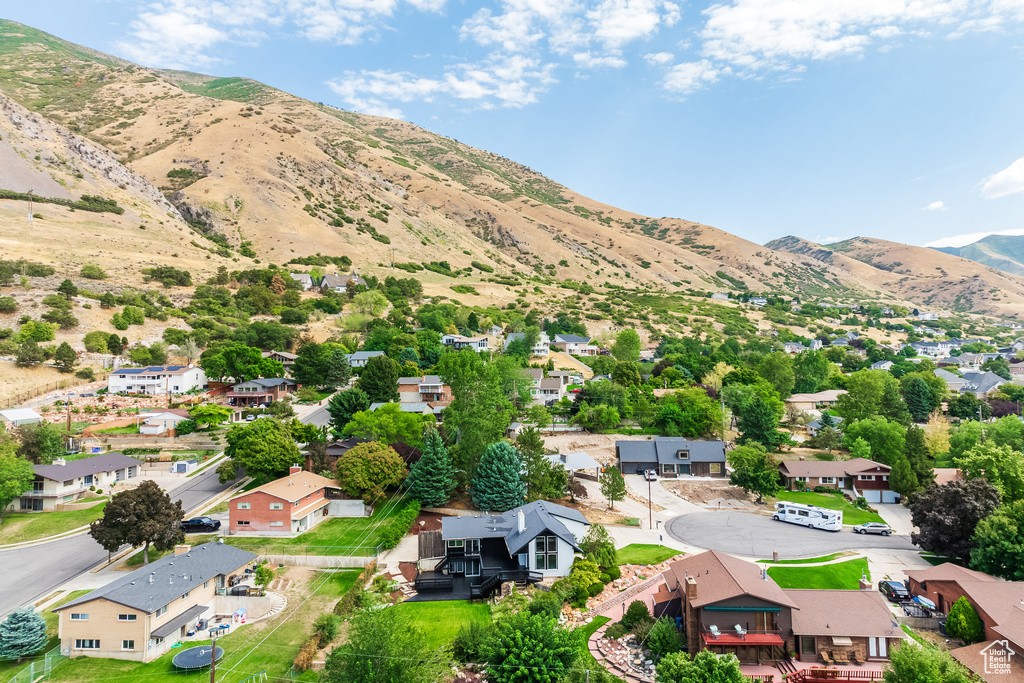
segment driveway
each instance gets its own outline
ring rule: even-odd
[[[911,520],[911,512],[909,508],[899,504],[876,504],[874,507],[882,518],[896,533],[909,538],[911,533],[917,530],[914,526]]]
[[[915,549],[907,536],[895,535],[887,537],[855,534],[848,529],[838,532],[830,532],[803,527],[744,512],[724,511],[702,511],[675,517],[667,521],[664,528],[671,537],[682,543],[699,548],[719,550],[730,554],[764,559],[771,558],[774,551],[778,551],[780,558],[794,559],[819,556],[846,550],[859,550],[872,548],[908,550]]]

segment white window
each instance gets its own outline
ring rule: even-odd
[[[277,502],[279,503],[270,503],[269,505],[269,509],[272,510],[282,510],[283,508],[283,503]]]
[[[873,475],[858,475],[858,480],[863,481],[873,481],[875,480],[875,476]]]
[[[250,503],[248,502],[239,502],[237,505],[237,509],[242,510],[246,510],[250,509]]]
[[[535,539],[536,567],[537,570],[552,570],[557,569],[557,537],[553,535],[548,536],[539,536]]]
[[[822,484],[836,484],[836,477],[820,477],[818,481]]]
[[[278,527],[283,526],[283,521],[271,521],[270,524],[271,527]]]
[[[205,581],[203,585],[203,587],[205,590],[208,586],[209,581]]]
[[[89,615],[86,613],[71,613],[70,618],[73,621],[86,621],[89,619]]]
[[[134,640],[122,640],[122,644],[121,649],[127,651],[131,651],[135,649]]]
[[[75,649],[85,650],[90,649],[96,650],[100,649],[100,641],[97,639],[75,639]]]
[[[808,477],[796,477],[796,481],[805,483],[808,481]]]
[[[456,540],[448,540],[447,543],[448,548],[463,548],[464,542],[461,538]]]
[[[163,605],[163,606],[156,610],[154,617],[157,618],[165,614],[168,610],[168,604]]]
[[[721,463],[709,463],[709,470],[710,474],[721,474]]]
[[[138,616],[134,614],[118,614],[118,621],[136,621]]]
[[[689,458],[689,451],[684,450],[681,450],[677,451],[677,458],[680,459],[688,460]]]

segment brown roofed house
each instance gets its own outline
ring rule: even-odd
[[[888,481],[891,468],[887,465],[863,458],[857,458],[846,461],[825,461],[809,460],[780,462],[779,469],[785,488],[792,491],[812,490],[819,486],[833,487],[840,491],[849,493],[854,498],[862,496],[870,503],[897,503],[900,496],[890,489]]]
[[[339,485],[335,480],[303,470],[297,465],[293,465],[288,475],[229,499],[229,534],[268,535],[294,535],[306,532],[330,517],[357,517],[366,514],[362,500],[350,500],[341,495]]]

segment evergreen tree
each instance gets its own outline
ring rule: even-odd
[[[70,279],[64,279],[57,288],[57,292],[64,294],[67,300],[70,300],[78,294],[78,288],[74,285]]]
[[[614,502],[623,500],[626,495],[626,486],[624,478],[620,471],[617,467],[608,467],[602,474],[600,478],[600,483],[601,493],[609,500],[611,509],[614,510]]]
[[[59,371],[65,373],[73,372],[75,366],[78,362],[76,353],[67,342],[62,342],[58,347],[54,353],[54,358],[55,364]]]
[[[909,496],[919,489],[919,482],[911,467],[909,462],[906,457],[900,457],[892,468],[889,477],[889,485],[892,490],[898,493],[902,496]]]
[[[894,381],[885,382],[881,397],[879,409],[879,414],[892,422],[896,422],[902,425],[907,426],[912,422],[911,415],[904,401],[899,389],[899,384]]]
[[[357,383],[358,388],[365,392],[371,402],[390,402],[399,400],[398,389],[398,381],[402,367],[394,360],[387,356],[383,355],[370,358],[367,362]]]
[[[933,406],[933,396],[932,389],[924,379],[920,377],[913,377],[907,383],[905,390],[905,396],[906,404],[911,416],[915,422],[923,422],[927,421]]]
[[[928,460],[928,451],[925,438],[925,430],[915,425],[911,425],[907,430],[904,448],[904,453],[917,480],[920,488],[925,488],[934,482],[935,474]]]
[[[24,607],[13,610],[0,625],[0,659],[20,659],[34,654],[42,650],[48,640],[45,621],[32,607]]]
[[[480,510],[503,512],[523,504],[526,491],[525,485],[521,478],[522,468],[522,460],[519,451],[506,441],[499,441],[488,446],[480,460],[471,488],[472,499]]]
[[[357,386],[335,393],[330,399],[327,406],[327,410],[331,417],[331,428],[340,433],[356,413],[367,410],[371,403],[369,396]]]
[[[451,491],[455,486],[455,470],[449,453],[436,429],[430,428],[425,431],[421,458],[411,467],[406,483],[408,495],[428,507],[437,507],[445,505],[449,500]]]
[[[960,596],[950,610],[947,619],[946,627],[950,635],[962,639],[967,645],[984,640],[984,626],[977,612],[964,596]]]
[[[785,442],[785,436],[777,430],[778,421],[776,415],[769,405],[759,396],[754,396],[741,407],[738,424],[741,435],[738,443],[745,444],[751,442],[761,443],[767,450],[774,451],[780,444]]]

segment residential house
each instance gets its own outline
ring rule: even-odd
[[[590,343],[592,338],[569,334],[556,335],[550,344],[551,348],[564,352],[570,355],[585,356],[596,356],[599,352],[599,347]]]
[[[272,351],[263,351],[260,355],[264,358],[268,358],[282,363],[287,371],[294,363],[298,355],[287,352],[270,350]]]
[[[730,298],[728,293],[722,292],[715,292],[711,294],[710,299],[715,300],[727,301]]]
[[[488,335],[496,337],[501,337],[504,333],[504,328],[498,325],[492,325],[487,331]]]
[[[665,587],[654,595],[654,615],[679,618],[690,655],[706,650],[721,655],[733,654],[744,664],[772,663],[789,658],[789,652],[795,652],[801,662],[817,662],[822,651],[854,652],[862,659],[884,660],[905,637],[880,593],[874,590],[787,590],[777,586],[764,567],[712,550],[673,561],[662,575]]]
[[[290,273],[290,278],[298,283],[304,291],[309,291],[315,284],[310,274],[306,273]]]
[[[916,309],[912,312],[912,316],[918,320],[925,321],[936,321],[940,318],[938,314],[933,312],[921,311]]]
[[[531,350],[533,356],[548,356],[550,349],[550,339],[546,333],[541,332],[538,340]],[[504,342],[504,349],[507,350],[510,344],[514,341],[521,339],[525,336],[523,332],[513,332],[506,336]]]
[[[349,500],[342,496],[337,481],[304,470],[297,465],[292,465],[288,475],[231,498],[228,503],[229,513],[229,524],[228,533],[232,535],[289,536],[305,533],[330,517],[353,517],[364,516],[365,510],[361,500]]]
[[[847,390],[826,390],[813,393],[800,393],[792,395],[784,400],[787,404],[792,406],[796,409],[805,412],[809,412],[833,407],[837,404],[839,396],[847,393]]]
[[[191,419],[188,411],[180,409],[168,409],[170,410],[152,411],[144,415],[139,426],[140,434],[151,435],[156,435],[175,436],[175,431],[178,424],[183,421]]]
[[[806,427],[807,432],[810,437],[815,437],[822,428],[824,426],[821,417],[808,423]],[[842,432],[841,425],[844,418],[837,416],[832,416],[832,428],[838,432]]]
[[[467,337],[456,334],[447,334],[442,337],[441,342],[454,350],[460,350],[469,348],[479,352],[491,351],[489,340],[486,336],[476,337]]]
[[[904,344],[901,348],[901,350],[909,347],[915,351],[917,355],[932,358],[940,358],[948,355],[955,348],[960,348],[956,346],[950,341],[920,341],[908,344]]]
[[[421,531],[418,538],[420,567],[431,566],[432,570],[419,572],[415,582],[419,594],[411,600],[436,600],[476,598],[486,598],[504,582],[536,583],[549,578],[568,576],[576,553],[580,551],[579,544],[586,535],[589,523],[578,511],[545,501],[536,501],[502,513],[441,518],[441,531]]]
[[[944,381],[949,391],[956,393],[960,393],[965,383],[964,378],[947,370],[940,368],[933,371],[936,377],[938,377]]]
[[[254,566],[258,555],[226,544],[211,542],[192,548],[187,545],[176,546],[175,551],[53,610],[59,615],[58,634],[62,653],[72,657],[88,656],[148,662],[167,652],[202,621],[224,612],[219,599],[234,582]]]
[[[8,429],[25,425],[37,424],[42,422],[42,416],[34,410],[25,408],[13,408],[6,410],[0,411],[0,422],[6,425]]]
[[[396,404],[388,402],[375,402],[370,404],[369,411],[375,411],[384,405],[398,405],[401,412],[428,415],[440,416],[445,406],[439,405],[436,406],[430,403],[421,401],[416,401],[412,402],[400,402]]]
[[[237,408],[261,406],[266,406],[275,401],[283,400],[285,396],[292,394],[297,390],[298,384],[293,380],[285,378],[260,378],[235,384],[226,394],[229,404]]]
[[[189,365],[187,366],[151,366],[142,368],[120,367],[112,371],[108,377],[108,392],[112,394],[141,394],[152,395],[181,394],[206,388],[208,381],[203,370],[197,366]]]
[[[360,368],[365,367],[369,359],[375,357],[385,355],[385,351],[357,351],[350,354],[346,354],[346,358],[352,368]]]
[[[763,297],[750,297],[749,302],[752,306],[761,307],[765,306],[768,302],[767,298]]]
[[[563,386],[567,387],[574,384],[583,384],[583,376],[577,371],[571,371],[558,370],[548,372],[547,375],[550,378],[557,378],[562,382]]]
[[[779,464],[779,470],[785,489],[792,491],[812,490],[819,486],[829,486],[848,494],[855,499],[862,496],[870,503],[899,503],[899,494],[889,489],[889,475],[891,468],[884,464],[862,458],[856,458],[851,460],[841,461],[822,461],[812,460],[786,461]]]
[[[450,404],[452,400],[451,388],[447,385],[436,375],[426,375],[422,377],[401,377],[398,381],[399,402],[404,403],[428,403],[434,406],[444,407]]]
[[[565,396],[565,389],[566,385],[561,377],[544,377],[544,370],[537,368],[529,368],[524,371],[531,377],[532,383],[530,388],[530,392],[533,405],[551,405]]]
[[[317,285],[323,291],[329,291],[341,294],[347,293],[349,288],[361,285],[365,287],[366,283],[365,279],[354,273],[350,275],[338,274],[325,274]]]
[[[62,504],[72,503],[90,494],[90,488],[108,491],[113,484],[138,477],[142,463],[119,452],[111,452],[68,462],[63,458],[56,458],[51,465],[34,465],[34,478],[31,488],[9,504],[7,509],[34,512],[48,512],[58,510]]]
[[[1007,383],[1006,379],[990,371],[962,371],[964,382],[959,391],[961,393],[971,393],[977,398],[984,400],[989,398],[990,394],[994,394],[1000,386]]]
[[[616,441],[616,455],[621,473],[641,473],[646,470],[655,470],[660,476],[675,477],[684,475],[722,478],[727,476],[726,465],[725,444],[721,441],[694,440],[677,437],[665,437],[657,436],[652,439],[639,441]]]
[[[878,361],[872,364],[869,368],[876,370],[882,370],[889,371],[893,366],[895,362],[887,360],[881,360],[883,361]]]

